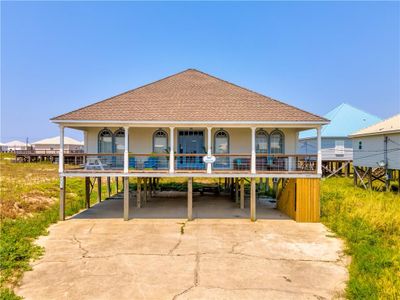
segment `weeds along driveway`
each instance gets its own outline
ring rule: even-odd
[[[329,299],[342,294],[348,276],[342,253],[342,242],[331,235],[322,224],[305,224],[283,219],[260,220],[254,223],[244,219],[199,219],[188,222],[178,219],[135,219],[125,222],[119,219],[71,219],[51,226],[49,236],[43,237],[37,242],[47,249],[43,258],[33,263],[33,270],[26,273],[17,294],[29,299],[276,299]]]

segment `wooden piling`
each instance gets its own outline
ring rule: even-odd
[[[108,196],[110,199],[111,195],[111,182],[110,177],[107,177],[107,190]]]
[[[59,219],[60,221],[64,221],[65,219],[65,195],[66,181],[66,177],[62,176],[60,178],[60,194],[59,213]]]
[[[235,203],[239,203],[240,199],[239,201],[239,179],[237,178],[235,178]]]
[[[193,179],[194,178],[190,177],[188,179],[188,193],[187,191],[188,209],[187,211],[188,215],[188,220],[192,220],[193,218]]]
[[[137,180],[137,208],[140,208],[141,206],[141,188],[142,178],[138,177]]]
[[[129,177],[123,177],[124,189],[124,209],[123,213],[124,217],[124,220],[127,221],[129,220]]]
[[[90,209],[90,192],[91,194],[90,187],[90,177],[85,177],[85,201],[87,210],[89,207]]]
[[[250,218],[252,222],[256,221],[256,182],[255,178],[251,178],[251,183],[250,200]]]
[[[148,179],[146,178],[142,179],[144,180],[144,192],[143,203],[146,204],[147,200],[147,191],[148,193],[147,188],[147,183]]]
[[[97,198],[99,204],[101,201],[102,186],[101,185],[101,177],[97,177],[97,182],[98,186],[97,184],[98,189]]]
[[[245,178],[241,178],[240,181],[240,208],[243,209],[244,209],[245,192],[244,179]]]

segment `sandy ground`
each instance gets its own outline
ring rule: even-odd
[[[258,204],[257,211],[258,221],[253,223],[248,220],[248,209],[240,210],[235,203],[224,197],[198,196],[194,198],[194,220],[189,222],[184,219],[186,212],[186,201],[184,195],[171,195],[163,192],[158,198],[153,198],[141,209],[131,208],[131,221],[122,221],[122,198],[108,200],[68,220],[51,226],[49,235],[37,241],[47,249],[43,258],[33,263],[33,270],[26,273],[17,294],[28,299],[331,299],[341,295],[348,277],[341,241],[333,237],[322,224],[296,223],[267,205]]]

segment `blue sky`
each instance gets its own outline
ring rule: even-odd
[[[83,2],[1,2],[1,142],[27,138],[31,141],[59,134],[57,126],[49,122],[49,118],[114,95],[189,68],[195,68],[309,111],[322,115],[341,103],[346,102],[384,118],[400,112],[400,42],[400,2],[242,2],[192,3]],[[80,132],[67,131],[66,135],[81,138]]]

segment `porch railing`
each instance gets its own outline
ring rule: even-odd
[[[251,155],[249,154],[213,154],[216,158],[216,160],[213,164],[212,169],[216,171],[244,171],[249,172],[251,169]]]
[[[316,172],[317,168],[317,155],[308,155],[296,154],[292,155],[274,154],[264,154],[256,153],[256,171],[259,172],[306,172]]]
[[[155,171],[161,171],[169,169],[169,154],[162,153],[144,154],[133,154],[129,153],[129,170],[132,171],[137,170],[144,171],[142,170]]]
[[[204,171],[206,170],[206,165],[203,161],[203,157],[207,154],[175,154],[175,170],[179,171],[182,170]]]
[[[289,155],[277,154],[266,154],[256,153],[256,173],[293,172],[298,172],[317,173],[317,155],[311,155],[293,154]],[[129,153],[128,158],[129,172],[142,171],[161,171],[168,172],[170,167],[170,155],[166,153],[158,154],[139,154]],[[101,153],[95,154],[83,153],[84,163],[80,167],[89,170],[117,170],[122,171],[124,168],[124,153]],[[212,172],[242,172],[249,173],[251,170],[251,154],[214,154],[216,159],[212,166]],[[183,171],[197,171],[206,172],[208,166],[203,161],[204,154],[174,154],[174,167],[176,172]]]

